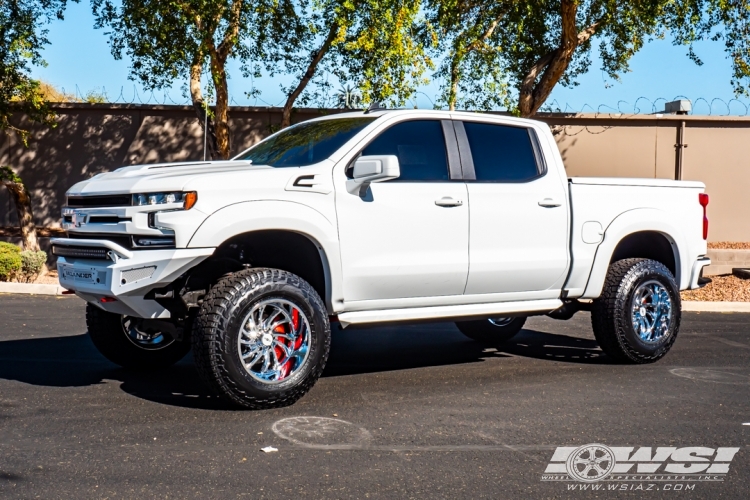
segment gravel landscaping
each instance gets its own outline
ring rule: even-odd
[[[750,302],[750,280],[743,279],[730,275],[728,276],[714,276],[710,278],[714,281],[701,289],[680,292],[682,300],[695,301]]]
[[[708,242],[708,249],[720,249],[743,250],[750,250],[750,242]]]

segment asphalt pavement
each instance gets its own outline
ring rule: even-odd
[[[308,395],[291,407],[266,411],[236,411],[209,394],[200,382],[190,356],[168,370],[137,374],[118,368],[99,355],[85,333],[84,302],[70,297],[0,295],[0,498],[430,498],[750,498],[750,314],[686,313],[673,351],[656,364],[636,366],[614,364],[597,348],[586,312],[566,322],[541,317],[529,319],[524,330],[503,349],[487,349],[463,336],[451,323],[334,331],[330,359],[324,375]],[[632,462],[629,473],[655,469],[660,475],[619,476],[610,471],[598,481],[580,481],[566,473],[554,480],[547,472],[565,470],[567,457],[591,458],[583,451],[571,449],[595,443],[615,454],[611,461],[621,468]],[[666,470],[703,470],[703,474],[668,474]],[[712,455],[717,448],[739,448],[722,457]],[[680,454],[673,448],[698,447]]]

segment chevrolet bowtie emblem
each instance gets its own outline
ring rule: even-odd
[[[87,224],[88,220],[88,215],[84,213],[75,211],[72,215],[72,219],[71,221],[75,228],[81,227],[86,224]]]

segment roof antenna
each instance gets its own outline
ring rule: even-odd
[[[373,101],[372,101],[370,105],[366,111],[364,111],[364,114],[367,114],[371,112],[376,111],[385,110],[386,108],[381,106],[379,101],[375,100]]]

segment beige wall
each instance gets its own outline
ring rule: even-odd
[[[689,146],[684,150],[683,179],[704,181],[711,198],[709,209],[711,241],[750,241],[750,118],[643,115],[633,116],[546,114],[539,117],[553,128],[569,176],[605,176],[674,178],[677,131],[684,119],[686,127],[684,141]],[[12,165],[25,180],[33,195],[35,215],[40,225],[57,225],[65,191],[73,184],[100,172],[131,164],[202,159],[203,134],[191,107],[179,106],[66,104],[57,106],[58,126],[54,129],[32,126],[33,134],[27,149],[13,135],[0,137],[0,165]],[[280,122],[280,109],[237,107],[230,111],[234,152],[241,151],[277,129]],[[5,190],[0,190],[0,227],[16,224],[16,218]],[[296,112],[294,122],[338,111],[332,110],[303,109]]]

